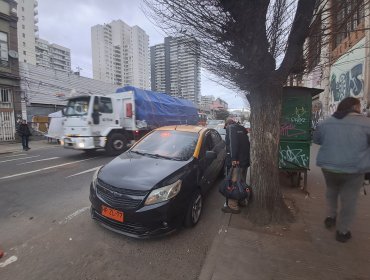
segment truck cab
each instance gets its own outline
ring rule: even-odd
[[[133,138],[128,131],[136,128],[134,117],[133,105],[130,94],[118,94],[103,96],[96,95],[86,96],[80,96],[69,99],[66,107],[64,111],[64,136],[61,142],[64,147],[88,151],[95,150],[101,148],[105,148],[109,154],[116,155],[124,151],[127,147],[129,143]]]

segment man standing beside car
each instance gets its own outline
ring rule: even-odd
[[[247,171],[250,164],[250,144],[247,130],[242,126],[236,123],[232,118],[228,118],[225,123],[226,134],[225,138],[226,146],[226,168],[227,174],[231,171],[231,167],[239,167],[241,172],[241,180],[246,181]],[[239,206],[245,206],[247,202],[243,201],[239,201],[231,199],[226,199],[226,203],[222,209],[223,212],[228,213],[232,213],[237,214],[241,212]]]

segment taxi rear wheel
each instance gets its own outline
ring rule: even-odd
[[[202,212],[203,206],[203,198],[199,190],[197,189],[194,193],[188,206],[188,207],[184,223],[185,227],[194,227],[198,222],[200,218]]]

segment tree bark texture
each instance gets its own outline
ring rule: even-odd
[[[282,86],[278,85],[272,85],[267,83],[250,93],[251,118],[251,184],[253,191],[253,200],[250,210],[250,217],[252,221],[261,224],[266,224],[272,222],[281,222],[287,219],[287,208],[283,202],[282,193],[280,188],[279,179],[278,159],[280,132],[280,122],[282,98]]]

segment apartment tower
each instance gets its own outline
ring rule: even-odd
[[[150,89],[149,56],[149,37],[144,30],[137,26],[131,27],[121,20],[115,20],[110,23],[102,25],[96,25],[91,28],[92,56],[93,70],[93,78],[102,81],[119,85],[129,85],[144,89]]]
[[[163,44],[159,44],[151,47],[151,84],[152,90],[165,92],[173,96],[191,100],[196,104],[200,104],[200,66],[199,45],[196,40],[190,39],[183,37],[166,37]]]
[[[47,41],[39,38],[38,33],[39,29],[37,25],[38,21],[38,0],[19,0],[17,8],[18,20],[17,26],[18,30],[18,43],[19,61],[22,62],[34,65],[38,65],[53,69],[67,72],[71,72],[71,56],[70,51],[68,48],[55,44],[51,44]]]
[[[18,20],[17,24],[18,34],[18,45],[19,61],[36,65],[35,40],[38,36],[38,25],[37,27],[38,19],[38,9],[37,11],[38,3],[36,0],[19,0],[18,3],[17,10]]]

